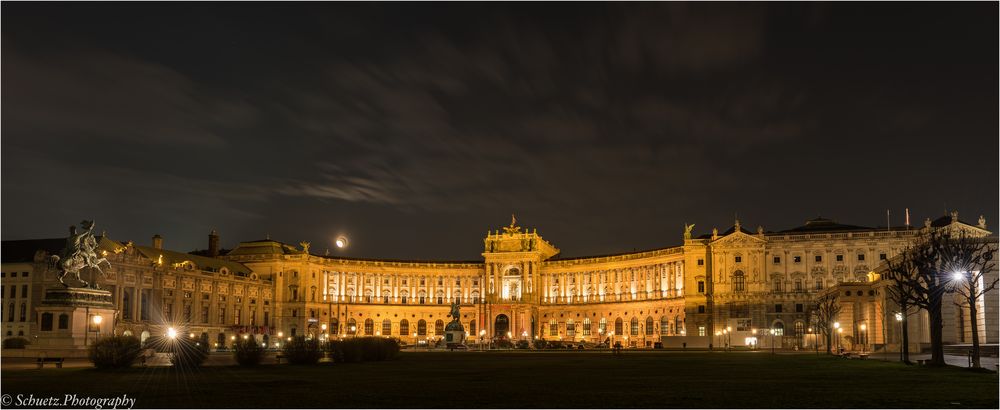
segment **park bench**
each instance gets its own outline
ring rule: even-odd
[[[861,353],[859,354],[858,355],[859,359],[864,360],[865,360],[869,357],[869,353]]]
[[[42,369],[44,364],[51,363],[55,364],[56,368],[62,368],[63,363],[65,358],[58,357],[56,358],[37,358],[36,364],[38,369]]]
[[[925,365],[927,361],[926,359],[918,359],[917,361],[918,365]]]
[[[285,359],[286,357],[286,356],[282,354],[278,354],[275,356],[277,364],[280,364],[282,359]]]

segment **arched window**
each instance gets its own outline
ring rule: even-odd
[[[383,320],[382,327],[381,335],[384,336],[390,336],[391,334],[391,328],[392,330],[391,321],[387,318]]]
[[[794,328],[795,336],[799,337],[805,334],[804,329],[804,323],[800,321],[798,321],[794,323]]]
[[[427,332],[427,325],[425,320],[422,319],[418,321],[417,328],[417,332],[418,336],[426,336]]]
[[[364,333],[366,336],[370,336],[374,334],[374,321],[370,318],[369,318],[365,320],[364,325]]]
[[[331,320],[330,327],[330,332],[333,334],[340,334],[339,321],[336,317]]]
[[[684,331],[682,325],[683,325],[682,320],[679,315],[674,318],[674,322],[673,331],[675,334],[680,333],[683,335]]]
[[[569,319],[566,323],[566,334],[568,338],[574,338],[576,334],[575,329],[575,324],[573,320]]]
[[[633,317],[630,321],[630,334],[634,336],[638,335],[639,333],[639,320],[637,317]]]
[[[426,292],[422,290],[418,292],[419,303],[423,305],[426,301]]]
[[[400,290],[399,296],[400,294],[400,301],[402,304],[406,304],[407,302],[408,296],[408,292],[405,290],[401,291]]]
[[[553,337],[558,336],[558,325],[555,319],[551,319],[549,323],[549,329],[550,327],[549,335]]]
[[[741,270],[737,270],[733,275],[733,292],[745,292],[745,275]]]
[[[22,302],[20,306],[20,310],[19,321],[21,322],[25,322],[26,320],[27,309],[26,308],[26,303]]]
[[[471,294],[473,304],[478,304],[480,295],[478,291],[473,291]]]
[[[443,320],[437,320],[435,323],[435,335],[436,335],[440,336],[444,334],[444,324]]]
[[[63,330],[68,329],[69,316],[64,313],[59,315],[58,322],[58,329]]]
[[[599,333],[602,334],[607,334],[607,319],[603,317],[602,317],[599,322]]]
[[[220,348],[224,348],[225,346],[226,341],[225,334],[223,333],[218,333],[217,336],[216,347]]]
[[[646,318],[645,325],[645,335],[650,336],[654,334],[654,321],[652,317],[651,316]]]
[[[12,302],[9,305],[8,314],[7,316],[8,322],[13,322],[15,317],[15,304],[16,303]]]
[[[356,322],[354,318],[350,318],[347,322],[347,326],[346,330],[347,334],[351,335],[355,335],[357,329]]]
[[[400,336],[405,336],[409,335],[409,324],[407,320],[403,318],[400,322],[400,328],[399,333],[400,331]]]
[[[776,322],[774,325],[775,336],[783,336],[784,332],[784,326],[782,322]]]
[[[590,318],[586,318],[583,320],[582,329],[582,333],[587,336],[591,335],[591,322]]]
[[[443,304],[443,300],[444,294],[441,290],[437,291],[435,296],[436,298],[436,303],[439,304]]]
[[[774,278],[773,281],[773,291],[776,292],[781,292],[782,290],[782,282],[780,278]]]
[[[469,334],[472,335],[477,335],[476,321],[475,320],[471,320],[469,326],[470,330]]]
[[[150,332],[144,330],[140,335],[140,343],[144,345],[146,341],[150,336]]]
[[[614,329],[614,333],[617,335],[623,335],[623,322],[621,318],[620,317],[615,320]]]

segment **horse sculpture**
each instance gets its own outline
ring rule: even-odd
[[[84,288],[90,284],[81,278],[80,271],[85,268],[93,268],[105,276],[99,265],[105,262],[110,267],[110,262],[105,258],[98,256],[96,252],[97,240],[93,235],[94,221],[84,221],[80,224],[85,230],[81,233],[77,233],[77,226],[70,226],[70,235],[67,239],[67,244],[58,255],[50,255],[50,260],[60,272],[58,279],[64,286],[71,287],[64,280],[66,275],[72,273],[77,281],[82,283]],[[99,288],[95,282],[94,287]]]

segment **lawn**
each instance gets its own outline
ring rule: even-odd
[[[935,369],[873,360],[862,361],[804,354],[771,355],[764,352],[742,353],[629,353],[617,357],[605,352],[505,352],[403,353],[400,361],[350,364],[323,364],[315,366],[265,365],[255,369],[232,366],[206,366],[194,372],[182,372],[167,368],[139,368],[118,372],[103,372],[92,369],[5,370],[2,375],[2,394],[64,395],[72,392],[82,396],[109,397],[125,393],[138,399],[136,408],[223,408],[244,407],[299,408],[331,407],[345,408],[823,408],[998,408],[998,381],[996,373],[978,373],[958,368]]]

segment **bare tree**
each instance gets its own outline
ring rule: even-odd
[[[831,328],[841,309],[840,305],[838,302],[836,294],[831,292],[819,298],[813,310],[816,321],[817,330],[821,331],[825,337],[827,354],[831,354],[832,334],[833,332]]]
[[[903,268],[909,273],[895,278],[899,283],[899,289],[904,290],[901,294],[906,306],[913,306],[927,311],[929,319],[929,330],[931,342],[931,359],[929,365],[944,366],[942,301],[949,288],[948,277],[939,253],[941,245],[950,234],[944,230],[926,230],[901,254]]]
[[[937,251],[941,259],[941,264],[944,269],[952,273],[952,278],[950,290],[962,296],[962,303],[956,303],[960,309],[967,305],[970,313],[973,350],[972,355],[973,367],[981,367],[980,358],[980,343],[978,335],[978,312],[977,301],[987,293],[997,287],[998,280],[987,281],[986,274],[996,268],[993,255],[996,251],[995,243],[984,237],[975,237],[962,233],[945,236],[936,243]]]
[[[911,294],[916,290],[909,286],[909,280],[912,279],[916,271],[914,263],[909,253],[905,252],[898,257],[886,260],[887,268],[883,275],[885,279],[889,280],[889,284],[886,289],[891,300],[896,303],[900,310],[899,313],[901,321],[901,359],[905,364],[910,364],[909,357],[908,317],[910,313],[911,307],[909,300],[912,298]]]

